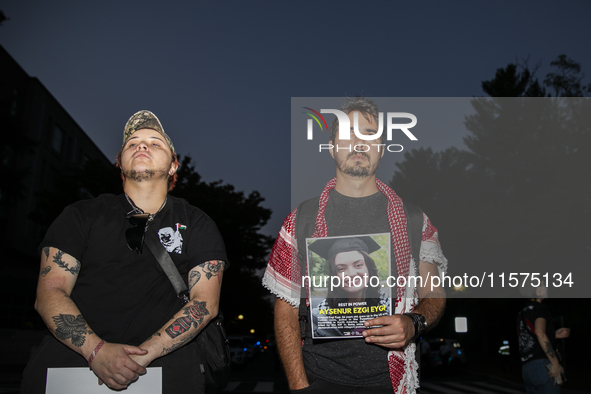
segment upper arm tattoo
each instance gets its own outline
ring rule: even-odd
[[[40,273],[41,276],[44,277],[50,272],[51,268],[50,266],[47,266],[43,268]]]
[[[63,254],[64,256],[64,252],[60,250],[59,249],[53,257],[53,262],[55,263],[66,271],[71,273],[71,274],[75,276],[79,273],[80,269],[80,263],[79,261],[75,259],[75,261],[76,265],[73,267],[69,267],[67,263],[65,263],[62,259]]]
[[[218,276],[220,281],[221,281],[221,274],[223,273],[224,261],[220,260],[216,260],[214,261],[212,260],[199,265],[205,272],[206,277],[208,280],[212,277],[214,276]]]
[[[192,270],[189,276],[189,291],[198,283],[201,277],[201,273],[199,271],[195,270]]]
[[[85,343],[86,335],[90,335],[94,333],[88,329],[85,321],[81,314],[77,316],[64,314],[60,314],[56,316],[51,317],[56,325],[55,336],[60,340],[64,341],[71,339],[73,346],[80,347]]]
[[[207,310],[205,301],[201,302],[201,301],[194,300],[191,305],[183,309],[184,315],[175,320],[165,331],[172,339],[186,332],[193,327],[199,328],[202,323],[203,323],[205,316],[209,315],[209,311]]]
[[[48,247],[44,247],[42,250],[46,257],[47,260],[49,258],[49,254],[50,248]]]

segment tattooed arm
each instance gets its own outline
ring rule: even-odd
[[[218,314],[219,299],[224,265],[223,260],[205,262],[192,269],[189,273],[189,283],[190,301],[184,306],[160,329],[143,343],[140,347],[149,351],[146,355],[134,355],[131,357],[141,365],[147,366],[156,358],[164,356],[181,347],[192,340],[208,323],[213,318]]]
[[[76,282],[81,265],[78,260],[58,249],[46,247],[42,251],[40,273],[35,304],[36,309],[53,335],[64,344],[81,355],[87,360],[96,346],[101,341],[100,337],[93,332],[84,319],[80,311],[70,296]],[[146,373],[144,368],[129,358],[129,354],[145,354],[146,352],[137,347],[118,344],[106,343],[97,354],[92,363],[92,368],[96,375],[106,383],[110,388],[121,389],[126,388],[129,383],[137,378],[139,374]]]
[[[550,376],[554,378],[555,384],[557,384],[557,379],[564,371],[558,360],[556,353],[551,344],[549,339],[546,334],[546,320],[540,317],[535,319],[534,323],[535,333],[539,343],[542,348],[543,349],[552,365],[552,366],[548,373]]]

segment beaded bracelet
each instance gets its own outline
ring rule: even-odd
[[[104,344],[105,344],[105,340],[101,340],[92,352],[88,360],[89,369],[90,367],[92,370],[91,364],[96,355]]]

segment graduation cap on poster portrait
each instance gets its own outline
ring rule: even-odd
[[[309,245],[309,249],[328,261],[339,253],[353,251],[362,251],[368,254],[368,255],[378,250],[382,247],[374,240],[369,236],[362,236],[358,237],[332,238],[325,238],[319,239]]]

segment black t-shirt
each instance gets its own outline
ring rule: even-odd
[[[345,385],[366,386],[379,386],[391,384],[389,373],[388,362],[388,349],[372,344],[368,344],[362,339],[312,340],[308,326],[303,348],[303,354],[307,373],[321,379]],[[363,234],[390,233],[387,215],[387,197],[381,191],[370,196],[359,198],[347,197],[332,189],[329,193],[329,199],[326,207],[325,216],[329,236],[342,236]],[[392,253],[392,266],[396,267]]]
[[[81,264],[79,275],[71,295],[91,329],[106,341],[139,345],[165,324],[182,306],[178,300],[174,288],[145,243],[142,254],[138,254],[127,247],[125,231],[132,226],[125,216],[132,209],[124,195],[102,195],[95,199],[81,201],[67,207],[51,226],[39,248],[54,247],[76,258]],[[189,270],[209,260],[227,260],[223,241],[215,224],[204,212],[188,204],[185,200],[169,195],[166,205],[157,215],[148,231],[156,231],[186,283]]]
[[[546,359],[547,357],[544,351],[540,345],[535,332],[535,320],[542,317],[546,322],[546,335],[555,350],[555,331],[552,320],[552,317],[547,307],[539,302],[531,301],[518,313],[517,321],[519,337],[519,348],[522,365],[536,359]]]

